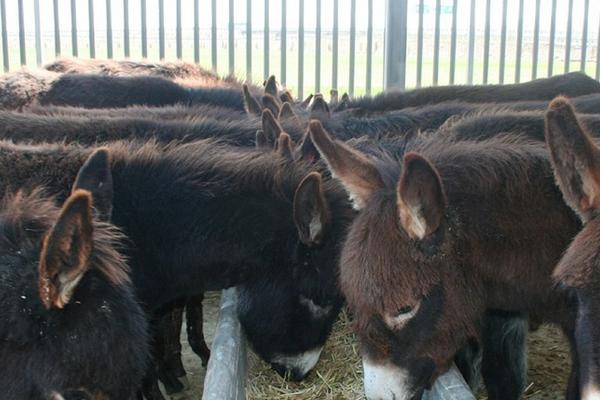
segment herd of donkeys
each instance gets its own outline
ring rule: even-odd
[[[315,365],[340,310],[347,306],[361,349],[365,395],[369,400],[416,399],[455,363],[471,386],[483,381],[490,400],[517,400],[526,388],[526,334],[545,322],[559,325],[570,343],[572,364],[566,399],[600,400],[600,150],[594,138],[600,135],[600,83],[582,74],[572,73],[519,84],[422,88],[354,98],[335,92],[297,100],[271,76],[260,87],[217,76],[191,64],[85,60],[59,60],[40,69],[12,72],[0,77],[0,398],[15,400],[92,400],[163,399],[157,380],[171,393],[185,389],[179,337],[184,315],[190,345],[206,364],[210,354],[202,334],[202,292],[237,286],[238,316],[251,347],[280,374],[301,381]]]

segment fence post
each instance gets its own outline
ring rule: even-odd
[[[407,15],[408,9],[407,0],[386,0],[385,48],[384,65],[384,84],[385,88],[390,88],[394,87],[403,89],[405,88],[406,68],[407,29]]]

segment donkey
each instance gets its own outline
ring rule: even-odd
[[[598,328],[598,294],[599,270],[598,256],[600,252],[600,231],[597,218],[599,207],[597,195],[600,186],[598,182],[600,149],[594,142],[588,130],[583,127],[569,101],[563,98],[557,98],[550,105],[546,114],[546,138],[550,151],[555,177],[562,191],[565,201],[577,214],[585,226],[573,240],[554,272],[554,279],[564,288],[572,292],[577,299],[578,311],[575,334],[579,358],[581,399],[586,400],[600,399],[600,376]]]
[[[146,319],[134,295],[124,257],[119,252],[124,237],[118,229],[93,215],[92,205],[99,209],[110,204],[96,203],[89,192],[80,188],[87,186],[79,179],[61,209],[57,207],[53,198],[44,195],[40,189],[18,191],[4,196],[0,203],[0,250],[2,261],[0,279],[0,303],[3,309],[0,319],[0,381],[5,399],[132,399],[140,385],[148,359]]]
[[[547,152],[542,144],[508,135],[474,142],[441,136],[414,142],[398,154],[381,153],[377,158],[367,156],[330,137],[316,120],[311,125],[311,137],[332,173],[344,185],[359,213],[350,226],[340,258],[340,285],[355,320],[355,326],[362,348],[365,393],[369,399],[417,399],[448,366],[457,350],[471,341],[480,341],[483,329],[482,322],[486,309],[527,313],[534,322],[551,322],[559,325],[570,340],[574,362],[568,389],[568,399],[578,399],[577,353],[574,344],[575,303],[573,298],[553,284],[552,271],[568,243],[581,227],[573,212],[565,205],[553,180]],[[490,399],[518,399],[523,389],[508,381],[488,393]],[[483,369],[489,368],[496,360],[489,360],[484,349]]]
[[[343,191],[336,183],[313,172],[310,164],[292,161],[250,149],[233,148],[208,140],[177,146],[160,146],[152,144],[110,144],[112,161],[108,162],[108,153],[102,149],[87,161],[86,180],[97,183],[99,190],[109,185],[98,184],[111,175],[115,194],[103,193],[107,197],[114,197],[112,221],[126,233],[131,244],[125,250],[132,268],[132,279],[141,302],[151,311],[176,299],[259,279],[269,281],[272,286],[295,284],[295,296],[306,300],[289,303],[285,315],[310,315],[311,305],[316,304],[329,312],[315,321],[330,330],[343,301],[336,285],[336,255],[345,227],[354,214]],[[0,144],[0,162],[20,174],[5,183],[13,187],[44,181],[46,186],[59,194],[65,194],[65,181],[70,180],[91,151],[81,147],[60,145],[20,146],[4,142]],[[272,343],[266,348],[257,347],[257,352],[278,367],[283,366],[298,377],[306,374],[318,359],[313,357],[310,364],[302,363],[302,371],[295,371],[307,351],[320,351],[322,330],[304,332],[302,344],[291,340],[303,334],[284,332],[276,326],[264,326],[265,334],[289,339]],[[256,309],[255,322],[261,318],[260,309]]]
[[[387,91],[373,97],[366,97],[350,100],[345,104],[345,108],[355,109],[360,112],[380,112],[409,107],[413,107],[453,100],[459,100],[472,103],[495,103],[534,100],[545,100],[549,101],[561,94],[572,97],[595,93],[600,93],[600,83],[582,73],[573,72],[562,75],[534,80],[523,83],[497,85],[443,86],[423,88],[406,91]]]

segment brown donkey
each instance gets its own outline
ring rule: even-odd
[[[593,141],[590,135],[578,120],[570,103],[565,98],[557,98],[550,105],[546,115],[546,139],[549,146],[556,179],[563,193],[565,201],[576,211],[584,224],[582,231],[577,235],[567,250],[554,273],[557,282],[575,293],[578,303],[578,314],[575,335],[579,358],[581,398],[585,400],[600,400],[600,348],[599,343],[600,303],[599,293],[600,283],[600,219],[598,218],[600,207],[600,149]]]
[[[571,298],[554,284],[552,272],[563,251],[581,226],[577,218],[564,203],[553,179],[547,152],[542,144],[513,137],[501,136],[476,142],[460,142],[450,136],[419,139],[399,154],[382,153],[371,158],[330,137],[318,122],[312,121],[311,137],[332,173],[345,187],[359,212],[350,227],[340,258],[340,284],[354,318],[363,353],[364,387],[368,399],[418,399],[440,374],[446,371],[458,349],[470,342],[484,340],[482,321],[486,310],[516,311],[528,314],[536,322],[550,322],[558,324],[573,343],[575,308]],[[497,391],[489,390],[489,399],[518,399],[522,393],[508,380]],[[578,399],[577,371],[573,368],[568,399]],[[487,360],[484,349],[484,366],[498,360]]]

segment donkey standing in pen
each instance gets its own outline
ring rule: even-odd
[[[355,328],[362,346],[365,393],[369,399],[418,399],[435,378],[447,370],[456,351],[469,342],[482,340],[483,316],[487,309],[526,313],[535,322],[551,322],[561,326],[572,346],[573,368],[567,391],[567,399],[579,399],[577,353],[574,332],[576,303],[574,298],[554,285],[552,271],[562,252],[579,229],[580,224],[573,212],[565,205],[553,179],[547,152],[541,144],[509,136],[501,136],[477,142],[458,141],[449,136],[419,140],[398,154],[380,153],[378,157],[368,157],[341,142],[332,140],[317,121],[311,124],[311,137],[332,172],[346,188],[359,212],[351,226],[341,254],[340,284],[355,321]],[[490,399],[518,399],[523,389],[508,381],[496,391],[487,390]],[[496,360],[489,360],[484,349],[483,360],[484,377]]]
[[[578,311],[575,335],[579,356],[581,399],[586,400],[600,400],[600,332],[599,327],[600,295],[600,222],[598,215],[600,208],[600,149],[576,115],[572,107],[566,99],[558,98],[553,101],[546,114],[546,139],[551,152],[555,176],[566,201],[580,217],[584,225],[583,229],[573,240],[554,272],[554,278],[561,286],[574,293],[577,299]]]
[[[119,252],[124,237],[115,227],[93,216],[93,204],[99,216],[104,214],[108,202],[94,203],[85,183],[79,179],[61,209],[54,204],[54,198],[44,196],[41,189],[6,194],[0,203],[0,301],[3,309],[0,319],[0,383],[4,398],[15,400],[41,399],[46,400],[71,399],[133,399],[141,383],[148,359],[146,319],[134,295],[123,256]]]

